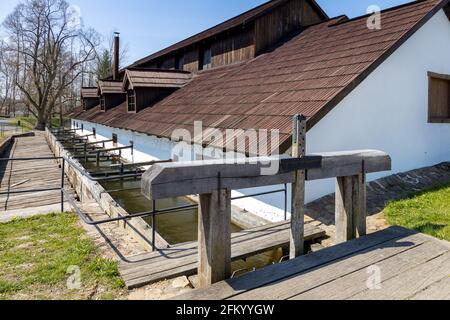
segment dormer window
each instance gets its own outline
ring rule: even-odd
[[[86,111],[87,109],[86,104],[86,100],[84,99],[82,99],[82,107],[83,111]]]
[[[184,54],[180,54],[176,56],[175,61],[175,69],[178,70],[184,70]]]
[[[199,70],[203,70],[210,69],[212,66],[212,57],[211,48],[210,46],[206,46],[208,47],[201,48],[199,52]]]
[[[128,100],[128,112],[136,112],[136,95],[134,90],[128,90],[127,94]]]
[[[101,111],[105,111],[106,110],[105,105],[105,98],[102,94],[102,96],[100,96],[100,107]]]

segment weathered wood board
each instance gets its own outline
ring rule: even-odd
[[[128,288],[134,288],[142,286],[158,281],[184,275],[191,275],[197,273],[198,257],[197,242],[195,241],[165,249],[157,252],[130,257],[128,262],[121,262],[119,265],[119,271]],[[277,248],[289,245],[290,226],[290,222],[282,222],[242,231],[232,234],[231,241],[231,259],[235,261],[241,259]],[[305,240],[310,240],[322,237],[326,234],[323,230],[310,224],[305,224]]]
[[[205,290],[196,290],[176,298],[181,300],[224,299],[254,300],[277,299],[299,299],[303,300],[314,299],[423,299],[444,298],[450,296],[450,243],[399,227],[390,227],[388,229],[306,255],[284,263],[275,265],[232,279],[217,283]]]
[[[11,161],[0,163],[0,192],[15,191],[34,189],[57,188],[61,187],[61,170],[58,164],[55,160],[34,160],[32,161]],[[18,194],[0,195],[0,211],[6,211],[59,204],[61,201],[61,192],[58,190],[50,191]],[[0,158],[54,157],[54,156],[47,143],[45,137],[42,133],[37,133],[33,136],[16,137],[12,145]],[[65,178],[65,186],[70,191],[70,184],[67,178]]]

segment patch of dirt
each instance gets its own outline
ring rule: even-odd
[[[100,249],[102,256],[117,261],[121,260],[123,257],[127,257],[143,253],[148,252],[148,249],[135,239],[129,235],[123,227],[121,223],[117,222],[113,222],[96,226],[87,225],[80,220],[80,224],[87,232],[87,236],[94,241],[95,245]],[[89,216],[94,220],[100,220],[107,219],[110,217],[104,213],[96,203],[89,203],[82,206],[84,211],[89,212]]]
[[[167,280],[163,281],[150,285],[137,289],[130,291],[128,297],[129,300],[163,300],[172,298],[182,294],[193,290],[193,287],[185,276],[171,280]],[[184,285],[180,287],[180,283]]]
[[[33,243],[31,242],[25,242],[27,243],[23,243],[15,247],[17,249],[26,249],[33,246]]]

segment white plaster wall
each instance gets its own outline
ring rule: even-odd
[[[393,171],[369,175],[369,180],[396,173],[427,166],[450,160],[450,124],[428,124],[428,71],[446,74],[450,74],[450,22],[442,9],[373,72],[334,109],[307,133],[307,153],[359,149],[378,149],[387,152],[392,157]],[[308,202],[334,191],[334,180],[308,183],[307,192]]]
[[[393,163],[393,171],[370,175],[367,179],[371,180],[398,172],[431,165],[450,160],[450,124],[427,124],[428,108],[428,71],[450,74],[450,23],[445,13],[441,10],[371,74],[337,106],[314,127],[307,134],[307,153],[361,149],[377,149],[385,151],[391,155]],[[172,144],[168,139],[161,139],[125,130],[111,128],[86,122],[77,121],[84,124],[85,134],[95,127],[97,131],[97,140],[110,139],[113,132],[118,134],[120,145],[126,145],[132,140],[135,144],[134,159],[127,151],[123,154],[128,160],[136,162],[158,159],[170,159]],[[284,193],[270,195],[234,201],[233,204],[273,221],[281,220],[284,215]],[[334,179],[311,182],[307,182],[307,203],[335,191]],[[232,197],[280,189],[285,186],[268,187],[234,191]],[[290,211],[290,200],[288,200],[288,211]]]
[[[96,131],[96,137],[89,137],[89,141],[99,141],[112,139],[112,134],[115,133],[118,137],[118,146],[126,146],[130,145],[130,141],[133,141],[133,154],[130,149],[122,149],[122,157],[126,159],[130,162],[143,162],[155,160],[163,160],[170,159],[173,143],[168,139],[162,139],[152,136],[127,130],[119,129],[85,121],[73,120],[72,123],[72,127],[75,128],[75,122],[78,122],[80,128],[83,123],[84,132],[78,134],[86,135],[91,134],[94,127]],[[105,148],[112,148],[113,146],[112,142],[105,144]]]

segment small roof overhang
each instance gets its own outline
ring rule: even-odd
[[[98,98],[98,88],[96,87],[82,87],[81,92],[81,98]]]
[[[98,85],[98,92],[97,90],[98,95],[109,94],[121,94],[125,93],[122,88],[122,81],[104,80],[99,80]]]
[[[125,73],[124,79],[122,85],[122,90],[126,91],[126,90],[138,88],[181,88],[191,80],[192,76],[191,72],[175,70],[153,69],[127,69]]]

